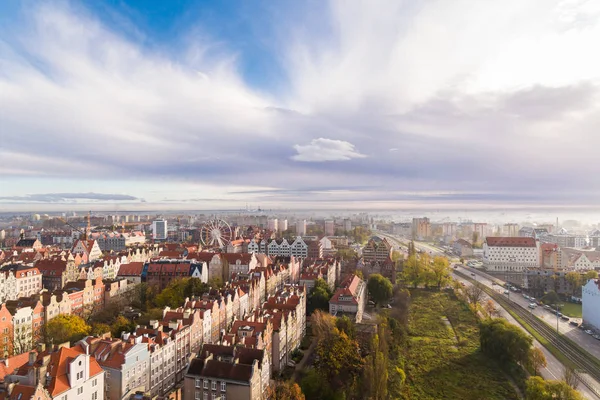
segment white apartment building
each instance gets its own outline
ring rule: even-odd
[[[20,266],[14,271],[14,275],[16,279],[16,289],[17,297],[28,297],[35,294],[39,293],[42,289],[42,275],[37,268],[33,267]]]
[[[28,351],[32,349],[33,341],[33,311],[31,307],[28,306],[24,307],[20,307],[15,310],[12,320],[14,329],[13,343],[14,349],[14,354],[20,354]]]
[[[154,240],[166,240],[168,235],[167,225],[167,221],[165,220],[155,220],[152,224],[152,236]]]
[[[308,246],[304,241],[301,236],[297,236],[294,241],[290,246],[290,255],[296,258],[300,258],[303,259],[308,257]]]
[[[305,236],[306,234],[306,220],[298,220],[295,225],[296,229],[296,235],[299,236]]]
[[[277,219],[269,219],[267,222],[267,228],[268,230],[273,232],[277,232],[279,227]]]
[[[487,237],[483,246],[483,259],[484,267],[490,271],[502,271],[523,272],[528,268],[535,268],[539,266],[539,242],[535,239],[531,237]]]
[[[582,287],[582,315],[584,324],[593,326],[597,329],[600,329],[600,291],[599,280],[591,279]]]
[[[288,223],[287,219],[283,219],[278,221],[278,230],[281,232],[287,231],[288,229]]]

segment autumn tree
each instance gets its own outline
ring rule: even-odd
[[[310,318],[312,330],[313,335],[318,338],[321,338],[332,333],[336,327],[336,318],[329,314],[320,310],[316,310],[312,314]]]
[[[383,400],[388,398],[388,370],[389,352],[387,340],[387,331],[386,333],[387,324],[382,319],[378,326],[378,333],[372,337],[369,353],[365,358],[364,363],[363,384],[366,397],[373,400]]]
[[[582,283],[582,278],[581,274],[577,272],[571,271],[572,272],[568,272],[565,276],[566,281],[570,284],[570,291],[571,295],[575,295],[581,287]]]
[[[492,318],[498,315],[498,309],[497,309],[493,300],[489,300],[484,304],[483,308],[485,312],[488,316],[490,318]]]
[[[348,316],[344,315],[344,316],[336,318],[335,323],[336,328],[341,332],[346,333],[350,339],[356,339],[356,327],[354,322]]]
[[[534,375],[539,375],[539,371],[547,366],[547,362],[545,357],[541,349],[537,347],[530,348],[529,357],[529,363],[532,369],[533,369]]]
[[[94,336],[102,336],[103,334],[111,332],[111,328],[110,325],[103,323],[92,323],[91,327],[91,331],[90,334]]]
[[[46,341],[50,344],[58,344],[66,342],[75,342],[89,335],[91,331],[91,327],[80,317],[76,315],[63,315],[65,314],[55,317],[46,324]]]
[[[526,335],[522,330],[503,319],[489,319],[481,322],[480,327],[480,344],[482,352],[494,359],[498,360],[501,364],[507,365],[514,362],[525,366],[529,359],[530,350],[533,340],[530,336]]]
[[[273,385],[269,385],[267,392],[267,400],[305,400],[305,396],[302,391],[299,385],[293,382],[289,381],[284,382],[278,381]]]
[[[318,357],[315,365],[319,372],[325,376],[327,380],[336,388],[346,387],[352,389],[355,385],[358,377],[362,370],[362,360],[359,353],[359,347],[357,342],[349,338],[344,332],[340,332],[337,328],[334,328],[331,334],[320,339],[316,351]]]
[[[311,291],[308,296],[307,303],[307,314],[309,315],[316,310],[329,310],[329,301],[333,295],[333,293],[325,280],[320,278],[315,281],[315,285]]]
[[[386,278],[379,274],[373,274],[369,276],[367,286],[368,292],[377,305],[387,301],[392,297],[393,287],[389,279]]]
[[[526,384],[525,400],[583,400],[583,396],[563,381],[545,380],[539,376],[529,377]]]
[[[584,282],[586,282],[590,280],[591,279],[597,279],[598,277],[598,272],[594,270],[589,270],[591,271],[587,271],[584,275]]]
[[[555,291],[550,291],[544,295],[541,299],[541,301],[545,304],[550,305],[554,305],[560,303],[560,299],[558,295]]]
[[[136,328],[136,324],[123,316],[118,316],[110,327],[112,336],[118,338],[120,337],[122,332],[131,332]]]
[[[444,285],[450,280],[450,275],[451,273],[448,260],[446,257],[437,256],[433,259],[433,263],[431,269],[434,278],[435,284],[439,290]]]
[[[416,288],[423,282],[424,276],[424,270],[422,265],[416,255],[410,255],[404,263],[403,276],[405,281],[409,284]]]

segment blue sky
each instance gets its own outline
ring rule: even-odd
[[[597,2],[580,0],[441,1],[208,1],[9,1],[0,2],[0,165],[0,210],[96,208],[242,208],[248,203],[273,208],[339,208],[596,206],[600,188],[598,156],[600,116],[600,57],[595,49],[600,32],[600,7]]]

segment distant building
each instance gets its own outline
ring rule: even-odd
[[[412,227],[412,235],[414,239],[421,240],[431,237],[431,224],[429,218],[424,217],[422,218],[413,218]]]
[[[281,219],[283,220],[278,220],[278,231],[283,232],[288,230],[288,223],[287,219]]]
[[[462,239],[457,239],[453,244],[453,249],[454,253],[461,257],[466,257],[473,256],[473,248],[471,244],[471,243],[466,240]]]
[[[305,236],[306,234],[306,220],[298,220],[295,225],[296,227],[296,235],[299,236]]]
[[[343,223],[344,231],[346,232],[350,232],[352,229],[352,223],[350,219],[344,219]]]
[[[278,220],[276,219],[269,219],[267,222],[267,228],[268,230],[273,232],[277,232],[279,227]]]
[[[334,221],[332,220],[325,220],[324,225],[324,234],[327,236],[333,236],[335,232],[335,228]]]
[[[362,252],[365,263],[376,262],[384,262],[390,260],[392,255],[393,249],[392,245],[386,239],[380,240],[370,239],[363,249]]]
[[[168,235],[167,225],[167,221],[165,220],[155,220],[152,224],[152,232],[153,230],[152,236],[154,240],[166,240]]]
[[[519,236],[519,225],[514,223],[508,223],[503,226],[503,234],[507,237],[514,237]]]

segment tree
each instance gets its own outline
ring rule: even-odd
[[[344,398],[343,393],[334,390],[324,376],[320,374],[315,368],[309,368],[304,375],[301,381],[300,386],[307,399],[316,400],[343,400]]]
[[[322,338],[326,336],[331,334],[336,328],[336,318],[329,314],[320,310],[315,310],[310,317],[312,330],[313,335],[318,338]]]
[[[270,400],[305,400],[305,397],[299,385],[293,382],[287,381],[286,382],[279,381],[272,385],[268,386],[267,399]]]
[[[501,364],[508,365],[514,362],[525,366],[529,359],[529,350],[531,347],[533,339],[525,334],[522,330],[503,319],[489,319],[481,322],[480,327],[480,344],[482,352],[494,359],[498,360]]]
[[[336,257],[341,259],[348,260],[353,260],[358,259],[358,255],[356,251],[354,249],[350,248],[342,248],[337,250]]]
[[[388,356],[389,352],[387,338],[388,332],[386,332],[387,325],[385,320],[381,320],[378,325],[378,333],[372,337],[369,353],[365,358],[363,378],[363,384],[365,392],[365,397],[374,400],[383,400],[388,398]]]
[[[392,254],[392,261],[396,263],[397,262],[403,259],[403,255],[400,251],[394,250]]]
[[[356,379],[362,370],[362,360],[360,356],[358,343],[354,340],[352,340],[343,332],[339,332],[338,328],[334,328],[331,334],[320,339],[316,351],[318,357],[315,365],[318,371],[326,377],[328,382],[332,384],[334,388],[340,388],[345,386],[349,388],[355,386]]]
[[[469,303],[473,305],[477,305],[483,299],[484,293],[483,287],[481,283],[477,282],[465,288],[465,294]]]
[[[597,279],[598,277],[598,272],[594,270],[589,270],[591,271],[587,271],[584,275],[584,280],[586,283],[591,279]]]
[[[451,274],[448,259],[445,257],[438,256],[434,258],[432,267],[431,268],[436,285],[439,289],[449,281],[450,277],[450,272]]]
[[[488,300],[484,305],[484,310],[486,314],[487,314],[489,318],[493,318],[493,317],[498,315],[498,310],[492,300]]]
[[[545,357],[542,351],[538,347],[534,347],[530,349],[529,357],[529,361],[530,365],[533,369],[534,375],[539,375],[539,371],[547,366],[547,362]]]
[[[122,332],[130,332],[134,330],[136,326],[136,324],[123,316],[118,316],[115,321],[111,326],[111,333],[113,337],[118,338],[120,337]]]
[[[582,278],[581,274],[577,272],[571,271],[572,272],[568,272],[565,276],[566,281],[570,284],[570,291],[571,295],[575,295],[577,293],[581,286],[582,282]]]
[[[224,286],[223,281],[220,277],[214,277],[209,280],[208,284],[210,287],[219,289],[223,287]]]
[[[578,389],[577,388],[579,384],[579,380],[577,376],[574,368],[570,365],[565,365],[563,375],[563,381],[569,386],[574,389]]]
[[[527,379],[525,395],[526,395],[526,400],[583,400],[583,397],[579,393],[564,382],[551,380],[547,381],[538,376],[534,376]]]
[[[325,280],[320,278],[315,281],[315,285],[309,294],[307,301],[307,313],[308,315],[312,314],[315,310],[329,310],[329,301],[333,295],[333,293]]]
[[[111,328],[110,325],[103,323],[93,323],[91,327],[91,331],[90,334],[94,336],[102,336],[103,334],[111,332]]]
[[[379,274],[371,274],[367,284],[367,288],[371,297],[372,297],[376,304],[380,304],[387,301],[392,297],[393,287],[389,279],[386,278]]]
[[[560,303],[560,299],[558,295],[555,291],[550,291],[544,295],[541,299],[541,301],[545,304],[550,305],[554,305]]]
[[[46,339],[49,344],[59,344],[67,342],[76,342],[89,335],[91,331],[91,327],[80,317],[76,315],[60,315],[50,320],[46,325]]]
[[[422,265],[416,255],[410,255],[404,263],[403,275],[406,282],[416,288],[423,282],[424,275],[423,273],[424,271]]]
[[[344,316],[336,318],[335,325],[337,329],[341,332],[346,333],[350,339],[356,339],[356,328],[354,322],[348,316],[344,315]]]

